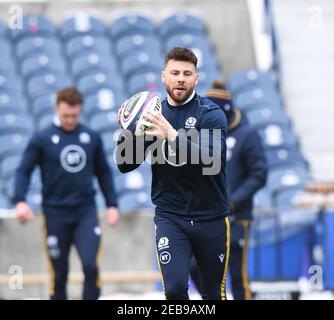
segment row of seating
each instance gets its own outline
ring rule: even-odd
[[[266,186],[257,193],[255,197],[255,206],[260,210],[270,210],[273,208],[284,209],[293,207],[293,198],[305,190],[305,184],[311,177],[307,161],[303,156],[300,150],[298,138],[294,132],[290,119],[284,107],[284,103],[279,93],[278,83],[273,72],[261,72],[257,70],[251,69],[238,72],[229,79],[228,86],[232,93],[235,103],[241,110],[248,123],[257,130],[262,140],[269,169],[268,177]]]

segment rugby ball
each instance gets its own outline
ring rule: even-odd
[[[131,97],[125,104],[121,112],[120,117],[120,123],[123,129],[129,130],[137,136],[145,135],[144,134],[146,127],[143,123],[143,115],[146,113],[153,114],[161,113],[161,103],[160,99],[157,94],[149,91],[144,91],[136,94]]]

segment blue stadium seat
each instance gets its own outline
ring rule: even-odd
[[[71,85],[72,83],[71,79],[65,74],[61,73],[49,72],[51,73],[46,73],[42,75],[38,75],[30,78],[27,83],[27,92],[29,97],[33,99],[42,95],[50,94],[51,93],[56,92],[66,87]]]
[[[4,74],[4,75],[0,73],[0,93],[5,93],[11,95],[21,95],[23,92],[22,83],[19,78],[14,75],[9,75]]]
[[[29,140],[31,136],[31,134],[12,133],[6,134],[6,133],[0,135],[0,159],[2,159],[11,154],[21,154],[27,145]]]
[[[84,104],[83,111],[87,119],[89,120],[91,116],[102,111],[113,111],[117,112],[122,103],[124,102],[125,98],[122,96],[115,95],[113,91],[109,89],[100,89],[96,94],[86,97]]]
[[[105,27],[103,22],[98,18],[83,12],[75,14],[71,17],[65,20],[63,24],[60,29],[61,34],[64,39],[68,40],[73,37],[78,36],[90,35],[91,36],[96,37],[105,35]]]
[[[15,113],[17,112],[14,110],[20,110],[27,111],[28,109],[26,101],[23,97],[22,95],[11,95],[7,93],[0,93],[0,114],[3,113],[9,113],[12,109],[14,114]]]
[[[268,125],[269,124],[276,124],[280,126],[290,127],[290,121],[288,117],[284,112],[282,109],[275,109],[273,110],[268,108],[264,108],[262,109],[252,109],[247,112],[246,113],[247,122],[252,126],[257,128]]]
[[[118,57],[122,59],[126,56],[130,54],[134,51],[143,50],[151,51],[161,53],[161,47],[159,39],[155,35],[133,34],[129,34],[131,35],[124,36],[117,41],[115,47],[115,51]]]
[[[269,170],[266,186],[272,193],[274,197],[279,192],[292,188],[304,188],[306,183],[310,178],[309,172],[305,167],[299,166],[292,166],[283,168],[279,167],[274,169]]]
[[[91,128],[101,133],[103,132],[112,131],[119,129],[119,125],[117,121],[117,112],[111,111],[106,111],[108,112],[103,112],[97,113],[91,116],[89,120],[89,124]]]
[[[0,174],[1,178],[5,180],[14,175],[16,170],[18,167],[21,161],[21,155],[19,154],[14,154],[10,155],[7,155],[9,156],[3,158],[0,162]]]
[[[115,40],[119,39],[121,37],[126,36],[131,34],[135,34],[152,35],[156,33],[156,27],[153,22],[148,17],[138,14],[133,13],[129,14],[123,15],[114,20],[111,25],[110,32],[111,37]]]
[[[55,120],[55,116],[54,113],[49,113],[45,112],[44,114],[41,114],[37,120],[37,128],[35,128],[39,131],[44,129],[48,127],[53,124]]]
[[[15,133],[19,133],[28,134],[32,132],[34,128],[33,129],[33,124],[31,119],[29,115],[27,114],[23,116],[22,115],[12,114],[3,114],[5,115],[0,115],[0,134]]]
[[[31,77],[47,73],[47,72],[62,73],[66,73],[66,66],[64,60],[60,57],[56,55],[52,56],[43,53],[41,54],[24,60],[21,67],[22,75],[26,80]]]
[[[84,36],[78,36],[71,39],[66,43],[66,52],[68,57],[72,60],[82,55],[86,55],[90,53],[96,53],[100,55],[111,55],[111,46],[108,38],[100,36],[101,37],[94,37],[90,35]]]
[[[19,41],[16,46],[16,54],[18,58],[21,62],[25,59],[29,57],[35,56],[44,53],[47,55],[56,55],[61,56],[62,52],[60,42],[56,38],[52,38],[35,36],[33,37],[25,38]]]
[[[11,206],[9,202],[9,200],[7,196],[0,190],[0,209],[9,209]],[[1,221],[0,219],[0,223],[1,225]],[[0,182],[1,184],[1,180]]]
[[[271,193],[269,189],[265,188],[262,188],[256,192],[254,196],[253,202],[255,211],[258,212],[268,212],[273,209],[273,205]]]
[[[54,110],[56,102],[56,95],[54,92],[53,94],[49,94],[43,95],[37,98],[33,101],[32,108],[33,113],[35,118],[39,119],[38,118],[46,114],[52,115],[54,112]]]
[[[305,188],[298,186],[278,191],[274,196],[274,200],[273,200],[275,205],[278,210],[281,210],[293,208],[295,205],[295,198],[305,193]]]
[[[11,59],[12,55],[12,51],[10,43],[7,39],[1,38],[1,34],[0,36],[0,46],[1,50],[0,55],[1,59],[7,59],[5,60]]]
[[[122,80],[121,75],[115,73],[111,75],[104,72],[99,71],[82,77],[78,81],[78,88],[82,94],[83,93],[85,97],[90,95],[95,94],[100,90],[104,88],[108,88],[113,91],[114,94],[119,95],[123,95],[123,84]]]
[[[121,214],[128,214],[135,213],[142,210],[153,210],[153,206],[151,200],[150,193],[147,191],[142,191],[128,192],[125,194],[119,197],[119,209]]]
[[[138,168],[130,172],[123,174],[117,175],[114,180],[116,193],[121,196],[130,192],[138,192],[143,191],[150,192],[150,183],[151,173],[151,168],[147,165],[143,164]]]
[[[249,69],[247,70],[243,70],[236,73],[231,76],[228,83],[228,87],[232,94],[237,94],[244,90],[254,86],[261,85],[270,86],[274,89],[278,89],[276,87],[274,74],[270,71],[261,71],[254,69]]]
[[[0,39],[2,39],[6,38],[7,32],[7,30],[3,22],[2,21],[1,19],[0,22]]]
[[[258,87],[254,87],[249,90],[241,92],[234,97],[234,104],[242,110],[247,110],[252,108],[256,108],[257,105],[261,105],[266,104],[269,106],[274,105],[272,104],[282,105],[282,101],[281,98],[276,90],[264,90],[264,88]]]
[[[300,152],[299,150],[295,149],[282,148],[278,148],[276,149],[271,149],[265,150],[265,154],[266,156],[268,167],[270,168],[292,166],[302,166],[303,168],[307,168],[308,164],[306,160]]]
[[[206,34],[206,26],[204,22],[200,17],[185,13],[179,12],[181,13],[174,14],[164,19],[160,24],[160,33],[163,38],[165,38],[178,33],[189,33],[193,34],[202,35]]]
[[[108,56],[101,56],[95,53],[90,53],[90,54],[79,57],[73,60],[72,65],[72,70],[73,76],[77,79],[85,75],[91,74],[95,74],[98,72],[104,72],[110,75],[117,74],[117,67],[116,62],[111,55],[107,57]]]
[[[112,154],[114,150],[117,145],[117,142],[115,134],[115,130],[111,131],[107,131],[103,132],[100,134],[102,141],[104,149],[107,155],[112,155]]]
[[[122,67],[123,75],[128,78],[136,73],[153,72],[161,72],[164,64],[162,56],[158,54],[155,54],[149,51],[137,51],[129,55],[122,60]]]
[[[164,94],[164,87],[162,83],[161,77],[161,73],[148,72],[146,73],[141,73],[135,74],[129,78],[127,88],[128,86],[128,91],[130,96],[141,91],[146,91],[146,90],[154,92],[157,92],[158,95],[162,95],[163,92]]]
[[[55,36],[56,32],[56,28],[54,24],[44,16],[38,15],[23,16],[23,29],[14,29],[10,30],[10,35],[13,40],[16,41],[26,37],[34,37],[38,36],[47,37],[51,37]]]
[[[0,59],[0,73],[3,75],[16,75],[16,67],[14,63],[14,59],[6,57],[4,57]]]
[[[284,126],[273,123],[270,123],[258,129],[258,132],[261,138],[264,148],[279,148],[283,147],[288,148],[297,148],[299,144],[298,140],[296,136],[289,127]]]
[[[168,52],[171,48],[176,47],[188,47],[186,48],[201,50],[205,55],[209,55],[208,59],[214,57],[210,42],[208,38],[204,35],[199,35],[193,34],[183,33],[181,34],[176,34],[170,37],[165,41],[164,46],[165,52]]]

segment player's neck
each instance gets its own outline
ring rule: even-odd
[[[181,106],[186,104],[190,101],[192,100],[195,95],[195,91],[193,91],[191,95],[190,95],[188,99],[183,102],[179,103],[175,101],[168,95],[167,96],[167,100],[170,105],[176,107]]]

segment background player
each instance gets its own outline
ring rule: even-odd
[[[58,92],[55,111],[57,116],[57,121],[49,127],[33,136],[24,152],[22,160],[16,174],[14,201],[16,205],[16,215],[21,224],[33,218],[33,214],[25,199],[31,174],[36,165],[40,167],[43,186],[43,210],[45,221],[45,232],[48,255],[50,262],[51,283],[50,294],[51,299],[67,299],[66,287],[69,265],[68,261],[71,244],[75,245],[81,260],[85,278],[83,293],[83,299],[98,299],[100,292],[100,284],[97,258],[100,245],[101,230],[99,226],[95,201],[95,191],[93,185],[93,177],[97,177],[106,201],[108,222],[113,226],[118,220],[117,200],[114,190],[111,171],[105,157],[100,135],[79,123],[79,118],[83,99],[79,91],[75,87],[70,87]]]
[[[216,81],[213,86],[206,94],[208,98],[220,106],[225,112],[228,122],[227,147],[227,161],[226,170],[227,188],[229,197],[229,201],[231,225],[231,250],[229,270],[232,282],[232,286],[233,296],[235,300],[251,299],[252,295],[249,285],[247,266],[248,244],[250,223],[252,219],[252,200],[254,195],[259,189],[265,185],[267,174],[267,167],[264,152],[260,138],[255,129],[251,128],[242,117],[240,110],[234,107],[230,93],[225,88],[223,83]],[[194,258],[192,261],[191,274],[196,286],[201,291],[201,282]]]

